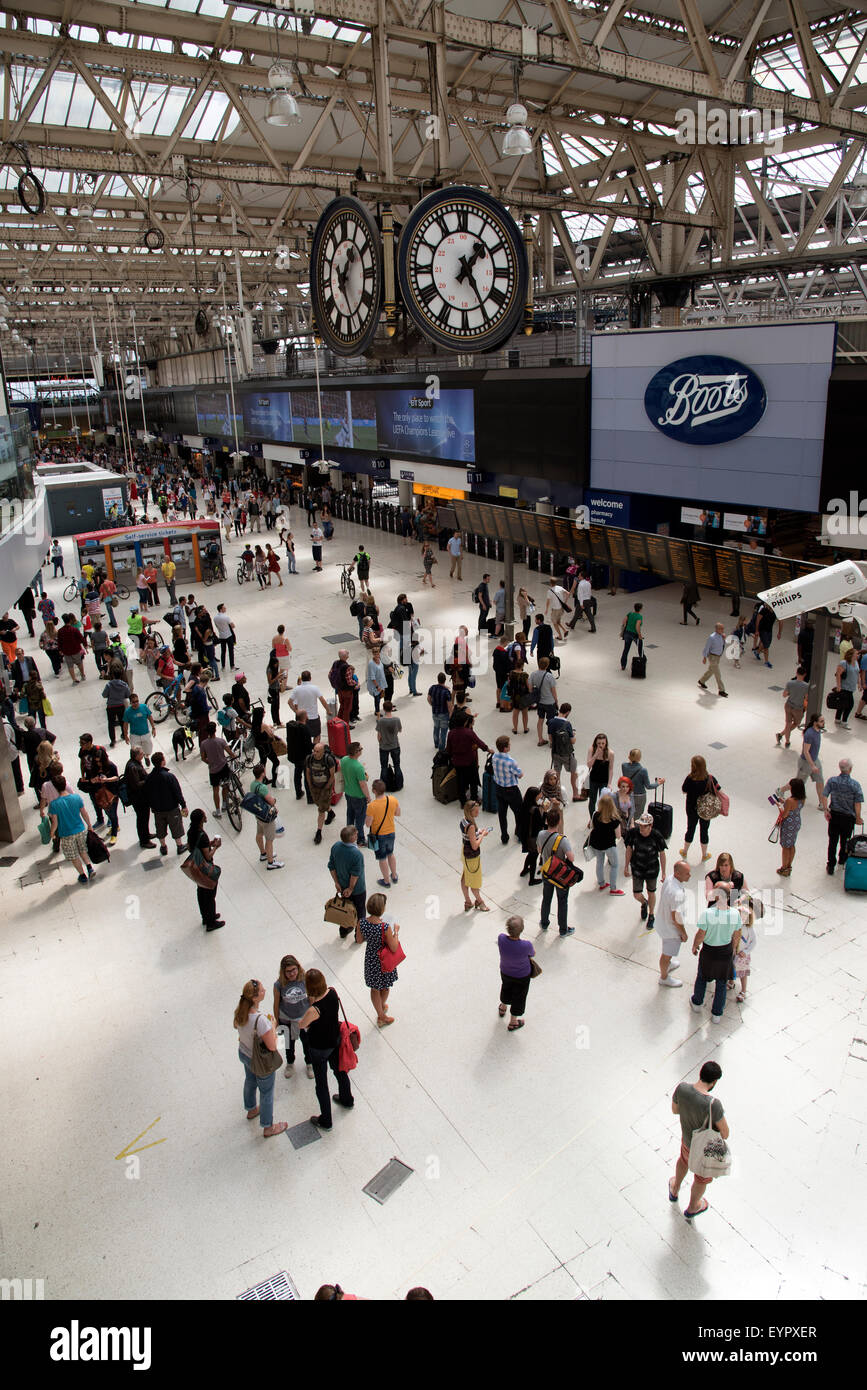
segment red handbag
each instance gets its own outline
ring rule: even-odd
[[[357,1050],[360,1046],[361,1040],[360,1030],[357,1026],[348,1022],[341,1000],[339,1000],[343,1021],[339,1025],[338,1066],[338,1070],[347,1072],[357,1067]]]
[[[398,939],[396,949],[389,948],[386,943],[386,928],[382,926],[382,944],[378,952],[380,964],[384,974],[396,970],[397,966],[406,959],[406,955]]]

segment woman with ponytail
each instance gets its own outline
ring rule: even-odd
[[[260,1006],[265,997],[265,987],[256,979],[251,979],[244,985],[234,1017],[234,1026],[238,1033],[239,1056],[245,1071],[243,1098],[248,1121],[259,1115],[263,1136],[267,1138],[284,1132],[288,1127],[287,1122],[273,1123],[273,1097],[276,1071],[265,1077],[257,1077],[251,1067],[254,1034],[258,1034],[269,1051],[277,1051],[277,1042],[274,1021],[267,1015],[260,1012]],[[255,1104],[257,1088],[259,1093],[259,1105]]]

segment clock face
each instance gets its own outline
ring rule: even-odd
[[[462,351],[488,351],[502,344],[514,332],[522,316],[527,288],[527,260],[520,232],[508,212],[489,194],[467,187],[455,187],[434,192],[416,206],[405,225],[399,245],[398,266],[400,289],[408,313],[421,332],[437,345]]]
[[[361,354],[372,340],[379,320],[382,295],[382,262],[380,236],[375,221],[363,204],[350,197],[342,197],[333,201],[325,210],[316,229],[311,256],[310,281],[311,296],[316,326],[324,342],[337,354],[348,356]]]

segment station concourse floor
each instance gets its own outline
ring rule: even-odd
[[[791,621],[772,649],[773,671],[744,655],[741,670],[724,661],[729,700],[697,690],[703,641],[730,602],[704,589],[700,627],[681,628],[678,585],[643,592],[649,678],[640,684],[619,670],[619,629],[630,600],[600,591],[596,636],[580,624],[563,647],[560,698],[571,700],[581,756],[598,730],[607,731],[618,767],[635,745],[675,809],[668,869],[675,863],[685,823],[680,785],[698,751],[731,797],[731,817],[711,824],[711,852],[730,850],[752,888],[780,894],[759,932],[746,1004],[729,1002],[719,1028],[688,1008],[696,961],[684,946],[681,990],[658,988],[658,937],[645,933],[635,901],[597,893],[592,863],[570,898],[571,939],[538,931],[539,888],[520,878],[521,849],[492,833],[481,852],[489,915],[461,911],[458,811],[431,798],[431,710],[397,684],[405,785],[396,846],[400,882],[387,896],[407,953],[389,1004],[396,1024],[378,1032],[362,973],[363,949],[321,920],[331,881],[325,867],[344,809],[315,848],[313,808],[280,790],[282,872],[264,872],[248,817],[239,836],[223,818],[219,904],[228,926],[207,936],[176,856],[138,849],[129,812],[111,859],[88,888],[39,841],[29,792],[22,798],[27,828],[0,877],[4,1213],[0,1274],[44,1279],[46,1299],[229,1299],[284,1270],[306,1300],[326,1281],[365,1298],[394,1299],[421,1283],[439,1299],[863,1299],[867,1293],[867,956],[867,901],[825,874],[825,824],[810,788],[791,879],[779,879],[767,796],[795,772],[796,753],[775,748],[783,687],[796,665]],[[363,540],[373,555],[371,584],[384,618],[405,589],[427,629],[477,628],[471,591],[485,566],[465,556],[462,582],[448,580],[448,556],[438,553],[434,591],[421,588],[418,546],[340,521],[316,575],[302,513],[293,508],[299,574],[266,594],[234,580],[238,541],[226,547],[228,583],[192,590],[213,609],[222,599],[239,630],[237,657],[254,695],[263,696],[266,652],[280,620],[293,641],[292,681],[307,666],[322,689],[339,645],[322,637],[356,631],[334,567]],[[257,1122],[245,1122],[233,1013],[244,980],[261,978],[269,993],[284,952],[322,970],[363,1032],[352,1114],[335,1108],[333,1131],[296,1150],[286,1135],[263,1142]],[[669,1097],[711,1057],[724,1067],[718,1093],[731,1127],[733,1174],[708,1188],[711,1210],[690,1224],[665,1195],[680,1140]],[[510,1035],[498,1014],[497,936],[511,913],[522,913],[544,972],[531,986],[524,1030]],[[106,741],[101,689],[90,657],[84,686],[46,676],[61,756],[77,781],[77,734],[86,729]],[[299,1052],[293,1077],[276,1076],[275,1117],[300,1125],[318,1108]],[[836,734],[830,721],[821,752],[827,777],[846,753],[865,780],[864,724]],[[193,806],[212,807],[206,769],[197,756],[175,766],[167,722],[157,737]],[[496,711],[490,670],[473,691],[478,734],[490,745],[511,720]],[[412,1168],[412,1176],[381,1207],[361,1189],[394,1156]],[[530,785],[549,765],[532,723],[512,748]],[[371,777],[378,766],[371,698],[363,692],[357,733]],[[565,824],[580,861],[588,808],[570,804]],[[543,606],[545,579],[517,565],[516,576]],[[62,578],[45,582],[62,613]],[[704,887],[695,843],[691,889]],[[418,687],[426,692],[438,668],[421,668]],[[145,669],[136,667],[136,688],[149,693]],[[364,677],[360,643],[346,642]],[[45,880],[21,885],[41,865]]]

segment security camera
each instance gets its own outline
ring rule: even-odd
[[[775,614],[781,619],[819,608],[826,608],[835,613],[841,604],[849,603],[867,589],[867,562],[846,561],[820,569],[780,586],[759,593],[758,597],[772,608]]]

